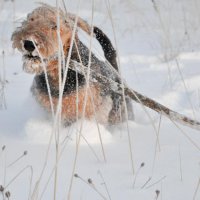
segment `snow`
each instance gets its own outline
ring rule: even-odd
[[[200,199],[200,188],[197,189],[200,176],[200,136],[198,131],[176,124],[152,111],[147,109],[159,134],[159,149],[156,143],[156,133],[150,120],[139,104],[133,103],[135,117],[135,121],[128,121],[132,146],[135,175],[132,174],[128,135],[126,123],[108,129],[99,124],[106,160],[104,160],[99,134],[95,121],[84,121],[75,172],[79,177],[74,177],[71,193],[71,199],[75,200],[82,199],[106,199],[119,200],[124,199],[129,200],[133,199],[142,200],[150,199],[165,200],[179,200]],[[128,1],[110,0],[117,42],[117,48],[119,54],[122,74],[128,85],[135,90],[182,114],[193,117],[193,112],[190,101],[194,110],[196,119],[200,119],[199,113],[200,109],[200,44],[199,40],[200,30],[200,3],[195,0],[188,1],[184,0],[149,1],[143,0]],[[10,191],[11,195],[10,199],[20,200],[29,198],[33,191],[44,167],[45,167],[39,186],[38,193],[34,199],[54,199],[54,175],[56,152],[55,148],[54,137],[50,146],[48,146],[52,133],[52,121],[42,108],[36,103],[30,92],[33,76],[22,71],[22,62],[20,53],[12,50],[10,39],[13,30],[28,12],[38,6],[34,1],[16,0],[13,8],[13,2],[1,0],[0,5],[0,52],[5,51],[4,57],[7,83],[5,91],[7,110],[0,110],[0,147],[6,146],[4,150],[0,150],[0,185],[9,186],[5,189]],[[68,199],[69,191],[76,151],[77,134],[82,122],[78,122],[69,127],[62,128],[60,134],[61,143],[60,148],[62,153],[59,160],[56,199]],[[100,1],[95,1],[95,8],[94,23],[107,33],[115,45],[113,32],[105,4]],[[91,1],[82,1],[80,7],[80,16],[91,22]],[[66,1],[67,7],[71,12],[77,12],[77,1]],[[2,74],[3,64],[3,54],[0,58],[0,74]],[[25,169],[14,181],[9,183],[24,167]],[[152,2],[156,2],[160,12],[156,12]],[[176,61],[178,61],[182,76],[179,72]],[[8,166],[20,157],[23,156],[11,166]],[[29,154],[21,156],[25,150]],[[161,192],[156,198],[156,190]],[[93,184],[88,183],[89,177]],[[55,5],[54,1],[47,2]],[[13,17],[17,22],[13,24]],[[16,16],[13,16],[14,7]]]

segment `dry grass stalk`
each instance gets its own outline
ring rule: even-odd
[[[2,51],[2,69],[0,69],[0,109],[5,109],[7,108],[5,95],[6,85],[8,82],[7,83],[6,78],[5,63],[5,53],[6,52]]]
[[[121,89],[122,89],[122,93],[123,101],[125,109],[126,125],[128,137],[129,147],[129,151],[131,163],[131,168],[133,176],[134,176],[135,171],[134,167],[134,163],[133,148],[133,144],[130,132],[128,121],[128,114],[126,102],[125,97],[125,89],[123,83]],[[116,48],[116,52],[118,52],[118,48],[116,36],[114,22],[112,15],[111,7],[110,2],[109,0],[105,0],[105,3],[110,20],[111,23],[114,36],[114,39]],[[122,77],[120,66],[120,59],[118,55],[117,60],[118,58],[119,72],[119,77],[121,81]]]
[[[197,197],[196,199],[198,191],[200,187],[200,178],[199,178],[195,191],[193,196],[193,200],[197,200]]]
[[[99,169],[98,173],[100,176],[103,182],[102,185],[104,185],[108,196],[109,198],[109,200],[111,200],[111,196],[106,183],[104,178],[100,170]]]

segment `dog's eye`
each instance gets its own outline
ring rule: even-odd
[[[57,25],[55,25],[51,27],[52,30],[56,30],[57,29]]]
[[[34,18],[30,18],[30,21],[34,21]]]

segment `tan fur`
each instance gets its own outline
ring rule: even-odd
[[[99,96],[100,91],[98,87],[98,86],[91,85],[87,92],[91,92],[93,94],[92,97],[88,95],[87,99],[85,99],[86,89],[85,87],[81,88],[79,88],[78,95],[74,92],[62,98],[62,118],[65,120],[72,122],[76,120],[77,114],[78,113],[78,118],[81,118],[83,114],[84,108],[84,103],[86,100],[86,105],[85,110],[84,117],[90,119],[94,116],[94,112],[99,110],[99,109],[102,105],[102,103],[103,99]],[[37,98],[37,101],[46,109],[50,112],[51,110],[50,102],[49,100],[49,96],[40,93],[39,94],[37,90],[33,90],[34,94]],[[55,108],[56,107],[58,103],[58,98],[52,97],[52,101]],[[78,112],[77,110],[77,104],[76,102],[78,98]]]

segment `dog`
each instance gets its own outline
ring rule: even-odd
[[[120,83],[119,77],[115,75],[118,68],[116,57],[116,52],[110,40],[102,30],[97,27],[90,27],[87,22],[81,18],[46,4],[43,4],[27,15],[27,19],[23,21],[20,27],[18,27],[12,35],[13,48],[17,48],[23,55],[23,69],[25,72],[35,74],[31,90],[38,103],[49,112],[56,109],[59,103],[59,97],[62,96],[61,109],[62,120],[65,124],[69,125],[74,122],[83,117],[90,119],[95,118],[100,123],[109,125],[113,125],[126,120],[126,104],[129,108],[129,118],[133,117],[132,108],[130,99],[126,98],[124,103],[122,96],[111,90],[109,84],[105,85],[100,81],[90,81],[88,85],[86,75],[70,68],[70,60],[80,64],[88,69],[88,66],[94,72],[112,81]],[[103,50],[106,61],[99,60],[78,37],[78,28],[74,33],[74,25],[81,29],[89,35],[94,36],[100,44]],[[63,91],[60,90],[60,82],[64,83]],[[69,59],[69,66],[66,74],[66,64]],[[61,48],[60,59],[63,62],[59,61],[59,48]],[[58,46],[62,43],[62,47]]]

